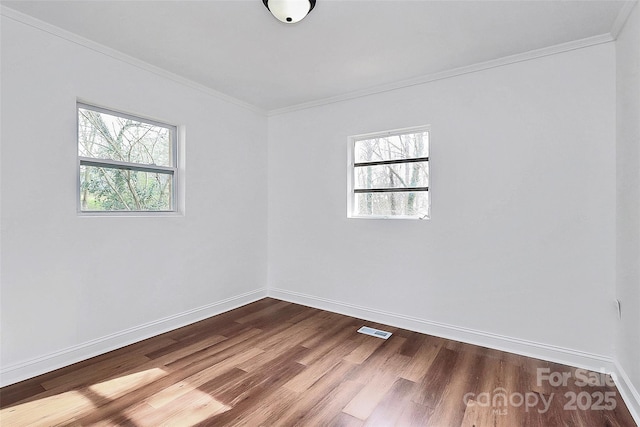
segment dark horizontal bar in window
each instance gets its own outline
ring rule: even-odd
[[[407,187],[403,188],[389,188],[367,189],[354,189],[354,193],[380,193],[403,192],[413,192],[428,191],[428,187]]]
[[[103,168],[137,171],[151,173],[157,173],[174,175],[175,171],[174,168],[155,165],[135,164],[109,160],[92,160],[85,158],[80,158],[80,165],[85,166],[89,166]]]
[[[354,163],[354,167],[361,167],[381,165],[398,164],[408,163],[423,162],[429,161],[429,157],[421,157],[419,158],[412,158],[404,159],[390,160],[380,161],[362,162]]]

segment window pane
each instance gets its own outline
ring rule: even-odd
[[[428,162],[414,162],[410,163],[355,167],[355,189],[392,188],[428,187]]]
[[[400,135],[386,136],[357,141],[355,142],[354,153],[354,158],[356,163],[361,162],[392,160],[411,158],[428,157],[429,132],[424,132],[411,133]]]
[[[113,168],[80,165],[80,194],[81,210],[86,211],[168,211],[172,210],[171,196],[172,192],[172,175],[162,173],[135,171]]]
[[[355,203],[356,215],[360,215],[365,216],[369,215],[390,216],[402,215],[411,216],[428,216],[429,194],[426,190],[422,192],[377,193],[355,193]]]
[[[143,164],[152,164],[164,166],[173,166],[172,151],[172,133],[169,128],[146,123],[123,117],[117,116],[78,107],[78,134],[79,142],[78,147],[80,156]]]

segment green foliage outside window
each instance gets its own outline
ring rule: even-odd
[[[169,127],[164,127],[129,118],[78,107],[78,147],[80,159],[80,203],[82,211],[173,211],[173,169],[175,160],[173,139],[176,133]]]

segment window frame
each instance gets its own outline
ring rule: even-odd
[[[430,164],[431,132],[431,125],[418,126],[363,134],[348,136],[347,173],[347,218],[354,219],[392,219],[427,220],[431,218],[431,170],[430,166],[427,187],[413,187],[406,189],[372,189],[368,190],[355,188],[355,176],[357,167],[361,167],[394,164],[405,164],[425,161]],[[400,159],[366,162],[355,162],[355,147],[357,142],[374,138],[387,137],[424,132],[428,133],[427,156],[418,158],[414,157],[409,157],[404,159]],[[356,203],[355,198],[357,193],[389,193],[412,192],[420,192],[424,191],[428,193],[428,198],[427,213],[423,215],[359,215],[355,213],[355,209]]]
[[[179,139],[179,126],[141,116],[76,100],[76,127],[77,187],[76,191],[77,213],[81,216],[160,216],[180,214],[179,197],[179,169],[180,162]],[[172,161],[170,166],[127,162],[115,160],[81,156],[79,150],[80,139],[79,122],[80,109],[89,110],[168,129],[171,141],[170,147],[171,153],[170,157]],[[81,166],[105,167],[111,169],[127,170],[151,173],[159,173],[171,175],[171,210],[82,210],[81,193]]]

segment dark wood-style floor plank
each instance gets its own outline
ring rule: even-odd
[[[5,426],[221,426],[353,426],[442,426],[497,427],[532,426],[631,427],[636,425],[615,387],[604,384],[576,385],[576,368],[422,334],[269,298],[265,298],[237,309],[97,357],[0,389],[0,425]],[[603,392],[612,396],[616,406],[607,410],[585,409],[567,410],[567,396],[586,392],[593,396]],[[540,368],[571,377],[566,385],[555,386],[538,378]],[[394,333],[388,340],[356,333],[363,324]]]

